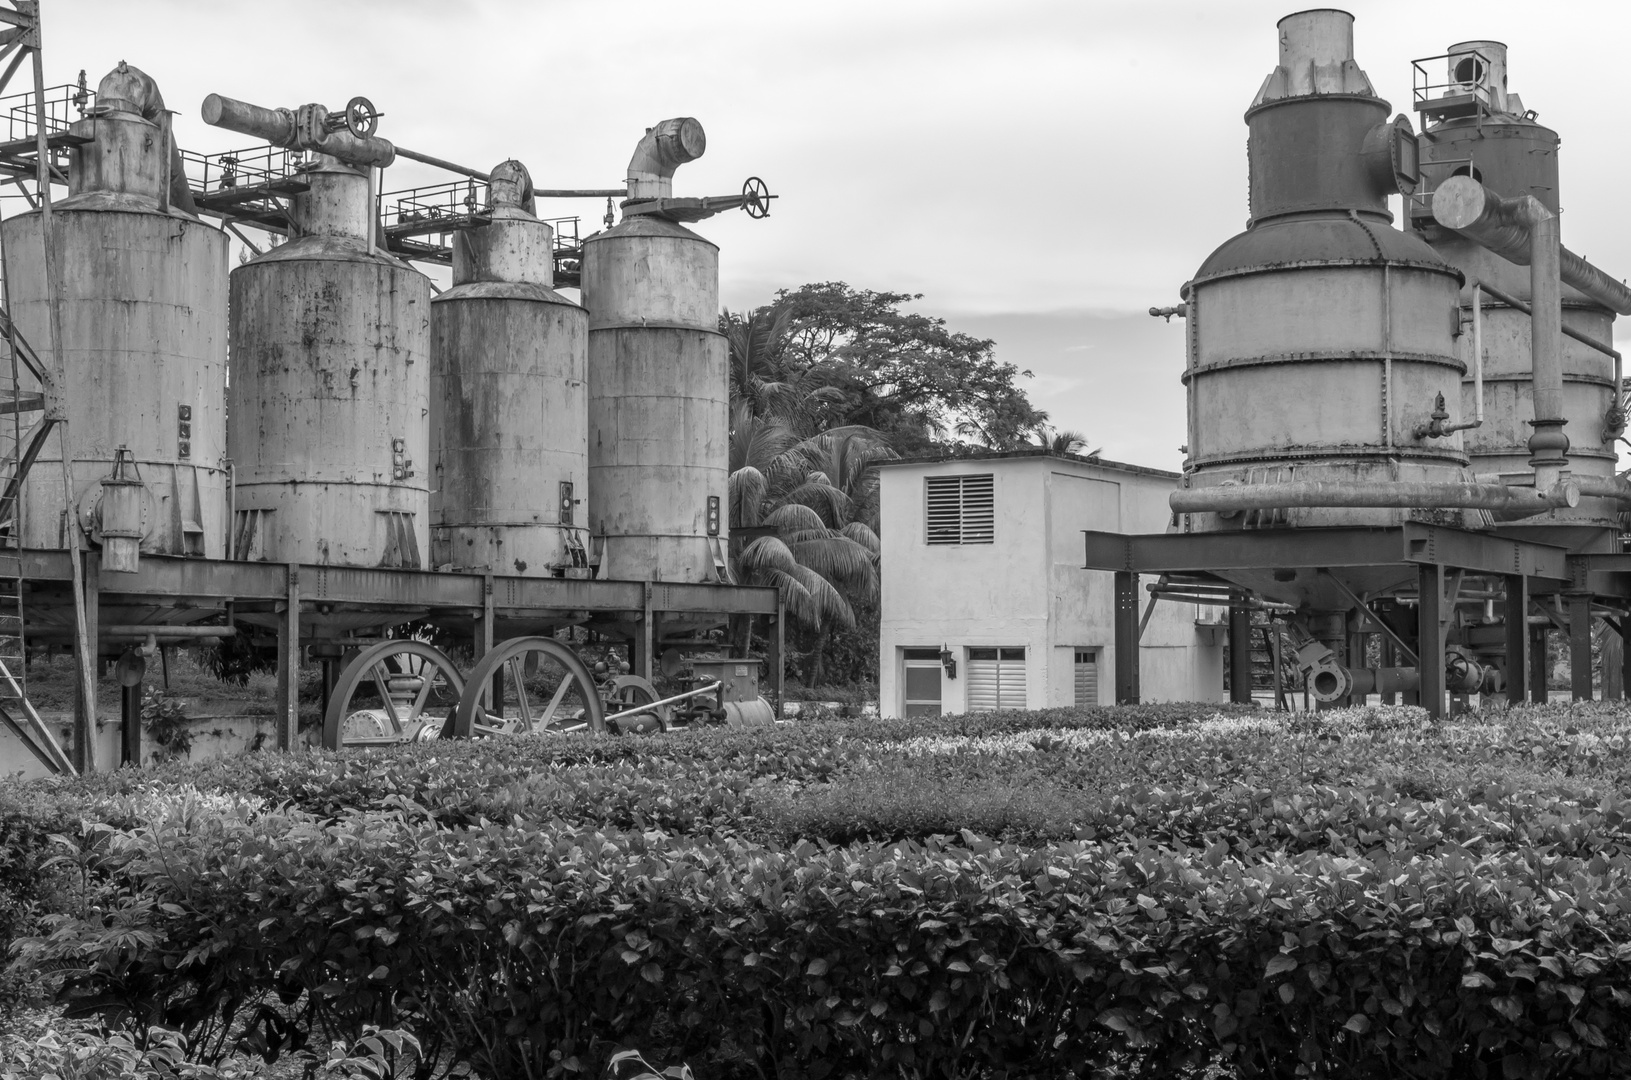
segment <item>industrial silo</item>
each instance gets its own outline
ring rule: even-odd
[[[1474,472],[1489,478],[1518,479],[1529,473],[1535,404],[1530,315],[1515,304],[1529,305],[1532,299],[1527,253],[1520,246],[1512,251],[1518,263],[1435,221],[1431,189],[1409,200],[1411,226],[1468,280],[1460,295],[1461,354],[1470,369],[1462,384],[1462,415],[1479,413],[1477,395],[1482,387],[1482,422],[1461,435]],[[1423,117],[1422,166],[1425,188],[1468,187],[1469,179],[1506,198],[1532,197],[1552,215],[1560,215],[1559,137],[1508,87],[1506,45],[1481,39],[1449,46],[1441,75],[1418,64],[1418,110]],[[1533,539],[1584,549],[1612,550],[1617,501],[1592,492],[1612,483],[1616,464],[1614,440],[1626,428],[1614,394],[1615,365],[1611,355],[1566,335],[1560,339],[1561,403],[1569,471],[1582,487],[1580,505],[1557,507],[1501,525]],[[1562,325],[1585,337],[1612,346],[1614,306],[1627,300],[1623,287],[1594,295],[1566,285],[1561,290]],[[1482,372],[1475,365],[1474,348],[1482,348]]]
[[[1417,236],[1394,229],[1386,198],[1414,184],[1415,139],[1404,119],[1389,122],[1389,109],[1352,57],[1352,15],[1335,9],[1299,12],[1279,21],[1279,62],[1245,115],[1249,129],[1250,219],[1247,230],[1217,248],[1182,291],[1187,305],[1189,426],[1185,486],[1172,500],[1193,532],[1274,526],[1388,525],[1415,518],[1476,527],[1487,522],[1479,507],[1506,498],[1498,488],[1457,499],[1471,476],[1459,437],[1425,438],[1418,433],[1443,398],[1453,424],[1459,417],[1464,364],[1457,341],[1460,275]]]
[[[231,271],[231,378],[228,441],[236,471],[234,554],[239,559],[424,569],[429,548],[429,282],[422,274],[375,246],[372,167],[315,152],[297,174],[308,188],[293,196],[289,240]],[[263,110],[214,96],[205,105],[206,121],[264,134],[289,110]]]
[[[226,548],[225,388],[227,351],[226,236],[195,218],[161,94],[151,78],[123,62],[100,82],[95,105],[71,130],[90,140],[71,149],[70,195],[53,208],[54,249],[61,311],[60,398],[68,419],[75,521],[93,543],[103,543],[105,569],[135,570],[137,551],[221,558]],[[5,272],[13,317],[25,337],[43,352],[53,337],[38,209],[4,221]],[[52,436],[34,463],[24,489],[20,534],[23,547],[65,547],[60,442]],[[109,524],[112,536],[103,537],[103,481],[112,478],[122,455],[121,476],[121,502],[134,520]]]
[[[582,296],[588,310],[589,522],[599,553],[599,575],[612,578],[675,581],[714,581],[724,574],[728,472],[728,359],[726,343],[718,328],[718,247],[680,224],[655,214],[630,214],[626,209],[622,223],[583,242]],[[649,130],[638,145],[628,171],[630,201],[669,197],[675,168],[702,155],[706,143],[696,119],[670,119]]]
[[[431,553],[436,567],[548,576],[588,571],[586,518],[587,460],[586,312],[553,290],[552,228],[533,215],[531,180],[521,163],[507,160],[491,172],[488,224],[454,234],[452,287],[432,300],[430,368]]]

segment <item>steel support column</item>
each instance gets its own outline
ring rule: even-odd
[[[142,760],[141,710],[142,686],[139,682],[129,686],[121,685],[121,764],[140,767]]]
[[[1525,702],[1530,675],[1529,650],[1531,639],[1527,631],[1527,614],[1529,607],[1528,579],[1522,575],[1506,575],[1504,616],[1505,628],[1505,651],[1508,701],[1512,706]]]
[[[276,742],[278,750],[286,752],[296,749],[298,745],[299,652],[300,648],[299,613],[300,596],[298,564],[290,563],[287,567],[285,608],[278,623],[277,658],[277,698],[279,710],[276,725]]]
[[[1114,595],[1115,599],[1114,630],[1116,701],[1117,705],[1138,704],[1140,695],[1138,574],[1118,570],[1114,576]]]
[[[1417,648],[1420,678],[1420,702],[1432,719],[1443,719],[1445,712],[1445,645],[1444,594],[1445,578],[1444,565],[1436,563],[1423,563],[1419,565],[1418,636]]]
[[[1543,624],[1531,627],[1529,692],[1531,703],[1544,704],[1548,701],[1549,648],[1548,627]]]
[[[1565,597],[1568,618],[1572,698],[1576,701],[1590,701],[1593,697],[1593,672],[1591,642],[1591,595],[1570,593]]]
[[[1242,605],[1232,605],[1229,610],[1228,641],[1230,652],[1230,702],[1237,704],[1250,704],[1252,700],[1252,679],[1250,609]]]
[[[653,677],[653,654],[655,642],[654,625],[654,615],[652,603],[653,591],[653,584],[648,581],[644,583],[644,599],[640,624],[631,642],[633,654],[632,663],[635,674],[650,681]]]
[[[770,669],[769,673],[774,691],[774,717],[779,720],[784,716],[785,640],[785,630],[786,616],[785,599],[778,596],[777,607],[767,638],[767,663]]]
[[[1622,693],[1626,699],[1631,699],[1631,641],[1626,640],[1627,633],[1631,633],[1631,615],[1626,615],[1621,617],[1618,627],[1620,631],[1620,664]]]

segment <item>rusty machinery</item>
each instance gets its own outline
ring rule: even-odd
[[[1251,219],[1246,231],[1218,248],[1181,291],[1182,304],[1150,312],[1187,326],[1188,454],[1168,536],[1087,536],[1088,565],[1117,572],[1117,699],[1137,699],[1138,574],[1161,573],[1163,589],[1218,590],[1206,599],[1231,606],[1233,699],[1250,701],[1249,607],[1268,607],[1285,629],[1311,695],[1323,704],[1403,695],[1441,716],[1447,695],[1490,694],[1545,700],[1545,632],[1569,632],[1576,696],[1591,696],[1590,620],[1601,615],[1618,631],[1631,604],[1619,518],[1631,488],[1615,471],[1614,441],[1626,430],[1620,357],[1609,345],[1613,315],[1631,313],[1631,290],[1564,248],[1559,239],[1557,138],[1507,88],[1505,46],[1469,41],[1414,65],[1421,134],[1379,98],[1354,59],[1351,14],[1313,9],[1279,22],[1279,62],[1248,109]],[[1407,210],[1401,230],[1387,205],[1396,194]],[[1444,80],[1422,65],[1440,62]]]
[[[280,747],[296,743],[295,666],[302,646],[325,664],[327,745],[367,745],[426,737],[589,727],[618,731],[725,712],[717,681],[666,697],[653,682],[653,656],[669,647],[706,650],[696,631],[735,617],[770,617],[772,660],[779,673],[782,624],[775,591],[732,583],[724,558],[725,374],[717,326],[717,248],[682,226],[734,207],[763,218],[773,197],[756,177],[730,197],[674,198],[668,180],[676,163],[700,156],[705,140],[695,119],[667,120],[646,134],[619,189],[535,189],[526,167],[512,159],[485,173],[391,144],[368,100],[272,110],[212,93],[202,104],[205,122],[266,141],[246,150],[204,156],[178,150],[157,85],[123,62],[92,95],[76,95],[84,118],[56,139],[72,159],[50,254],[88,272],[68,275],[61,357],[75,438],[71,527],[101,553],[90,634],[112,648],[233,634],[222,618],[279,635]],[[30,635],[41,642],[67,633],[52,598],[68,586],[58,491],[24,490],[18,530],[37,600]],[[49,341],[39,213],[5,220],[6,277],[18,328]],[[624,224],[579,241],[573,219],[539,219],[538,198],[623,196]],[[478,661],[468,678],[428,643],[378,634],[416,619],[471,638]],[[594,673],[555,632],[576,625],[630,648],[625,670]],[[459,174],[453,183],[382,195],[380,170],[405,157]],[[673,296],[638,280],[637,260],[666,259],[689,275]],[[653,503],[645,516],[594,511],[596,483]],[[702,422],[712,434],[694,447],[665,425],[668,410]],[[454,286],[438,294],[409,261],[453,264]],[[228,275],[226,234],[208,215],[255,252]],[[586,275],[587,310],[553,290]],[[255,244],[245,226],[280,235],[282,242]],[[600,419],[597,459],[588,444],[591,413]],[[138,653],[122,666],[140,680]]]

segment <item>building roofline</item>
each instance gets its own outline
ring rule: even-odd
[[[1049,458],[1071,463],[1098,466],[1109,470],[1179,480],[1183,474],[1139,465],[1038,448],[1011,451],[986,451],[968,455],[922,455],[877,462],[877,467],[882,468],[912,465],[941,464],[1032,458],[1038,459]]]

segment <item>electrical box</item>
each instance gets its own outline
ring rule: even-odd
[[[709,681],[720,681],[723,703],[756,701],[760,695],[759,685],[762,661],[756,658],[742,659],[724,659],[692,660],[691,665],[695,674]]]

